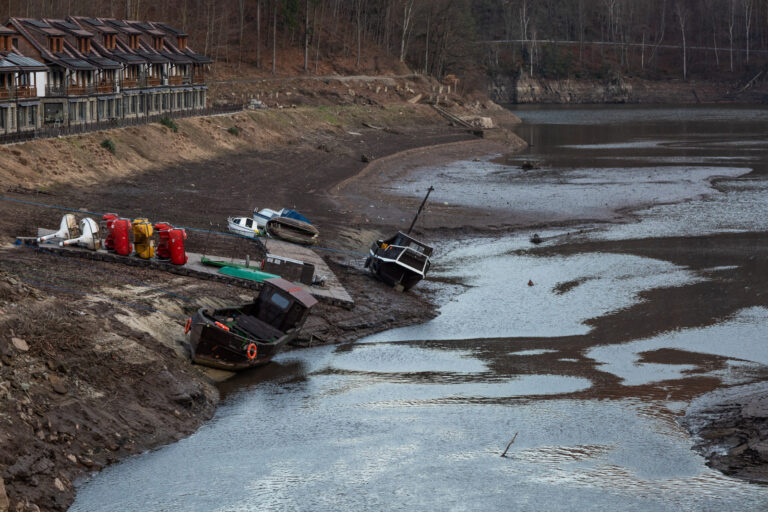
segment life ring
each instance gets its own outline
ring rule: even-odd
[[[186,334],[190,331],[192,323],[192,319],[190,318],[189,317],[186,321],[184,331],[185,335]]]
[[[246,354],[249,360],[254,360],[257,356],[258,352],[258,348],[256,344],[252,343],[251,343],[247,346],[246,353]]]

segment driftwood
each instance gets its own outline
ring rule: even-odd
[[[516,432],[504,451],[501,455],[501,457],[506,457],[506,455],[509,449],[514,442],[518,434],[518,432]]]

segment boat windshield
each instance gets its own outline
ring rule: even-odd
[[[291,301],[285,297],[274,292],[270,298],[270,302],[271,302],[282,310],[284,310],[290,305]]]

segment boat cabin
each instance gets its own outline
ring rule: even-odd
[[[254,318],[284,333],[301,327],[306,319],[310,310],[317,302],[312,295],[299,286],[281,278],[273,278],[264,281],[264,286],[259,294],[253,302],[241,308],[242,315]]]

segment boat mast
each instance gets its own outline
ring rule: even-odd
[[[430,194],[434,189],[431,185],[427,191],[427,193],[416,214],[406,234],[410,234],[422,210],[423,209]]]

